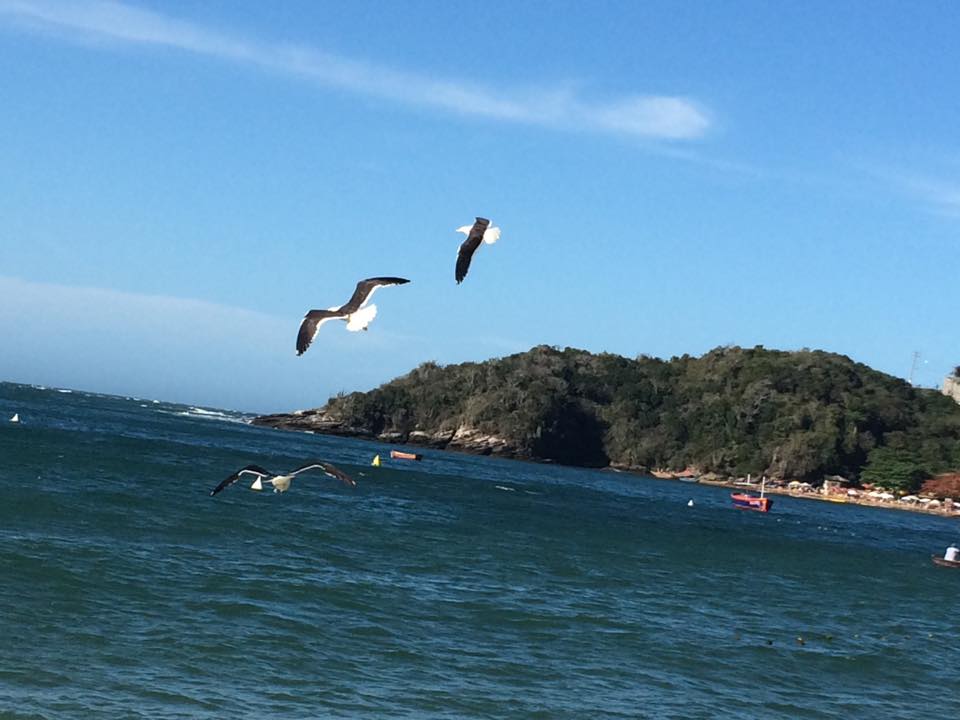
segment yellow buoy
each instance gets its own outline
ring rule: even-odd
[[[378,453],[377,455],[375,455],[371,463],[372,466],[376,467],[380,467],[381,463],[380,457]]]

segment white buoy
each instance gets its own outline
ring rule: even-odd
[[[15,423],[19,423],[20,421],[19,415],[20,414],[16,413],[10,418],[10,422]]]
[[[694,500],[692,499],[690,499],[687,504],[688,507],[693,507],[694,505]]]

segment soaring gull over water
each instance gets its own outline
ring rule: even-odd
[[[323,310],[311,310],[305,315],[300,327],[297,339],[297,355],[301,355],[307,350],[322,324],[332,319],[341,319],[347,322],[346,329],[354,332],[366,329],[377,313],[377,306],[373,304],[367,305],[374,292],[381,286],[399,285],[409,283],[407,279],[396,277],[375,277],[359,281],[353,295],[344,305]]]
[[[455,271],[456,282],[460,284],[465,277],[469,268],[473,254],[483,242],[487,244],[494,244],[500,237],[500,227],[490,227],[490,220],[485,218],[477,217],[475,223],[471,226],[462,226],[455,231],[463,233],[468,236],[459,247]]]
[[[254,464],[248,465],[232,474],[219,483],[209,494],[213,496],[235,483],[244,475],[252,475],[256,478],[250,488],[256,490],[262,490],[264,480],[273,486],[275,492],[284,492],[289,489],[292,479],[300,473],[313,469],[318,469],[328,476],[338,480],[346,485],[353,487],[357,484],[351,477],[330,463],[319,461],[311,461],[285,474],[277,474]]]

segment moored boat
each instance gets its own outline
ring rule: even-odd
[[[411,453],[395,450],[390,450],[390,457],[393,459],[402,459],[419,461],[423,459],[421,454]]]
[[[732,493],[731,498],[735,507],[742,509],[752,510],[762,512],[768,512],[772,506],[772,499],[767,497],[757,496],[739,493]]]
[[[772,499],[765,496],[765,477],[763,477],[761,484],[761,491],[759,496],[743,493],[731,493],[731,498],[735,507],[750,510],[767,513],[772,507]]]

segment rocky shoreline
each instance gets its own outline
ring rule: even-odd
[[[523,452],[503,438],[462,424],[457,429],[432,432],[416,430],[408,432],[391,431],[375,433],[366,428],[348,426],[321,408],[294,412],[259,416],[251,420],[252,424],[288,430],[295,430],[400,444],[408,444],[430,448],[463,452],[482,455],[493,455],[508,458],[528,460],[539,460]]]
[[[415,430],[407,432],[391,431],[376,433],[367,428],[349,426],[322,408],[259,416],[252,419],[251,424],[279,429],[355,438],[403,445],[408,444],[427,448],[545,463],[551,462],[523,452],[503,438],[462,424],[454,430],[430,432]],[[960,504],[931,508],[924,505],[871,498],[864,494],[853,496],[837,493],[824,494],[816,489],[797,490],[788,488],[786,482],[776,482],[766,485],[766,494],[778,495],[843,504],[868,506],[960,518]],[[613,462],[603,469],[675,481],[696,479],[698,483],[757,493],[759,489],[758,483],[746,484],[742,478],[725,477],[712,473],[700,473],[695,467],[679,471],[649,468]]]

